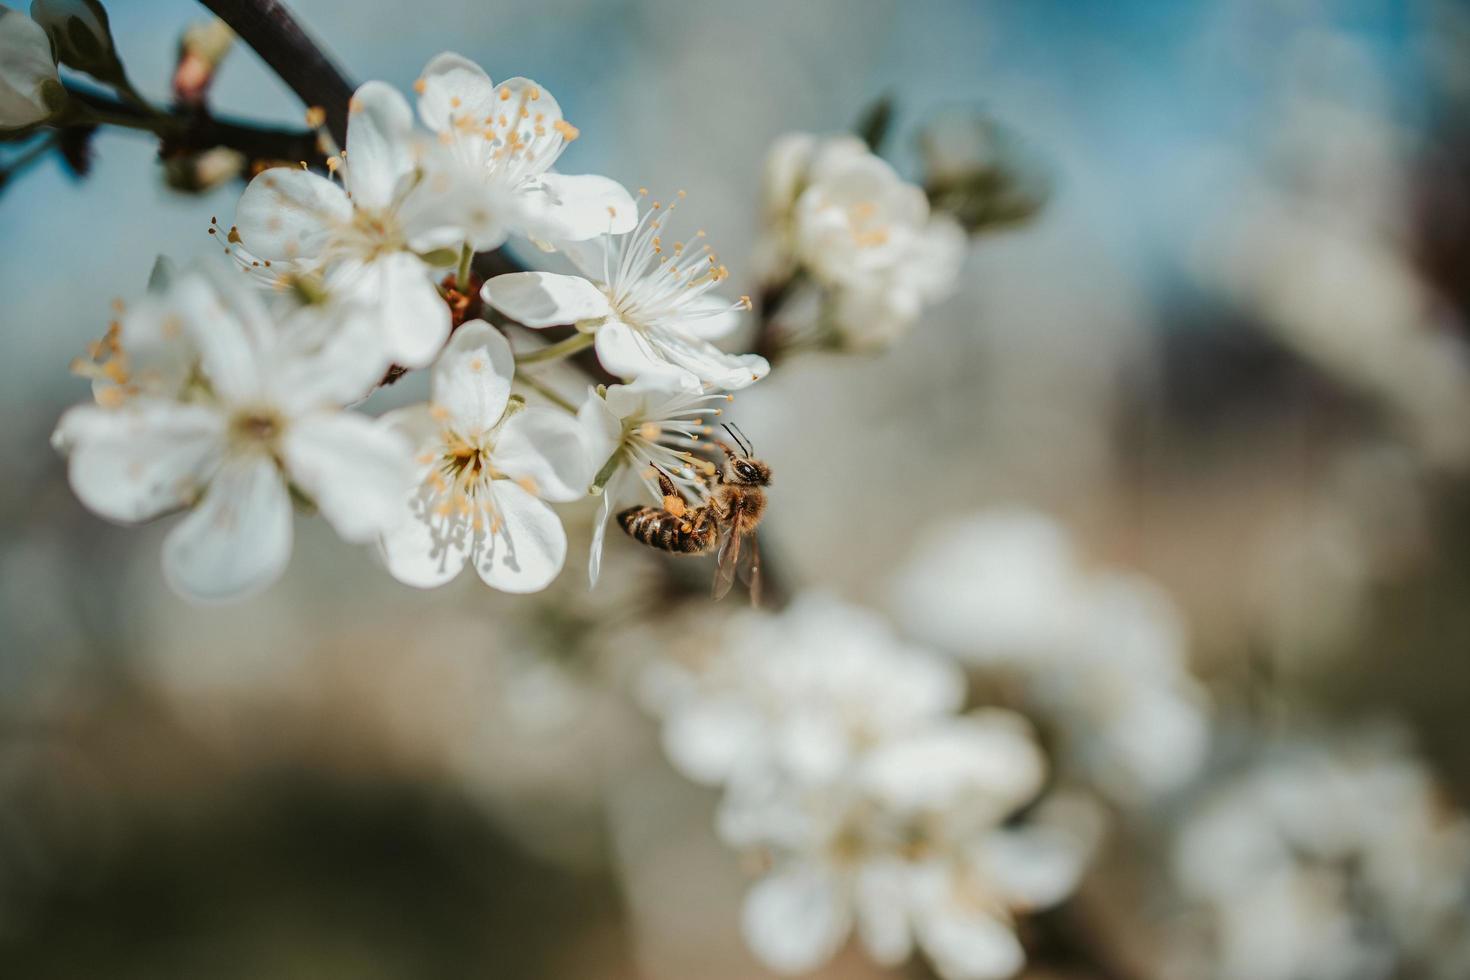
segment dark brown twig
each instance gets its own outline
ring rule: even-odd
[[[326,112],[326,127],[340,145],[345,144],[348,106],[354,86],[299,24],[281,0],[199,0],[222,20],[284,81],[306,106],[319,106]]]

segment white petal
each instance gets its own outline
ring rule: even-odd
[[[698,392],[702,390],[701,380],[696,374],[669,362],[647,339],[643,333],[617,320],[609,320],[598,327],[595,342],[599,363],[610,373],[628,379],[655,379],[673,385],[686,392]]]
[[[854,895],[859,935],[872,957],[883,966],[893,967],[903,963],[912,953],[913,940],[908,911],[909,893],[906,864],[895,858],[881,858],[865,862],[858,872]]]
[[[448,531],[446,522],[425,508],[426,492],[400,502],[400,516],[380,538],[380,550],[390,574],[401,583],[419,588],[433,588],[445,584],[459,574],[468,560],[471,541],[467,534]]]
[[[450,331],[451,319],[449,309],[434,284],[431,267],[409,252],[393,252],[365,264],[343,264],[327,283],[329,292],[341,291],[350,301],[364,304],[377,320],[383,354],[393,363],[412,368],[426,366],[440,352]]]
[[[794,974],[814,969],[829,960],[841,945],[851,928],[851,911],[832,873],[814,865],[803,865],[775,872],[755,884],[747,895],[742,910],[742,931],[748,946],[765,965],[779,973]]]
[[[293,312],[281,326],[280,337],[272,352],[266,380],[274,403],[293,414],[321,408],[346,406],[365,397],[382,378],[392,362],[384,350],[376,311],[357,301],[306,305]]]
[[[977,870],[980,877],[989,883],[1009,906],[1028,910],[1046,908],[1062,900],[1077,886],[1090,852],[1089,845],[1060,829],[1044,827],[1023,827],[996,831],[986,837],[976,856]]]
[[[70,454],[68,475],[73,490],[84,505],[104,518],[131,524],[193,501],[216,465],[223,445],[224,420],[220,414],[203,406],[151,401],[133,403],[114,411],[87,404],[70,409],[59,422],[53,442]]]
[[[944,980],[999,980],[1013,976],[1025,963],[1024,951],[1010,926],[980,910],[969,908],[957,901],[935,906],[919,917],[917,925],[920,943],[933,962],[937,971]]]
[[[51,56],[51,45],[45,30],[28,16],[0,6],[0,130],[24,127],[41,121],[52,115],[42,88],[50,86],[59,87],[56,65]]]
[[[434,405],[446,413],[448,422],[460,436],[473,437],[490,430],[503,416],[509,396],[514,370],[514,357],[509,344],[500,332],[482,320],[468,321],[457,330],[432,369],[431,396]]]
[[[741,308],[727,299],[716,295],[704,294],[686,308],[696,314],[680,321],[680,330],[690,336],[706,340],[717,340],[735,331],[742,324]]]
[[[673,766],[691,780],[709,785],[718,785],[729,780],[752,754],[761,752],[765,749],[764,718],[746,700],[735,697],[706,697],[692,699],[676,708],[667,719],[661,732],[665,752]]]
[[[455,53],[445,52],[434,57],[426,66],[420,76],[418,108],[420,118],[426,127],[436,132],[453,131],[453,117],[484,117],[496,108],[494,87],[489,76],[479,65]]]
[[[245,189],[236,208],[236,225],[244,246],[263,259],[292,259],[319,255],[334,227],[351,221],[352,205],[343,189],[326,178],[294,167],[279,167],[267,170],[255,177]]]
[[[204,600],[237,598],[265,587],[279,577],[289,561],[292,541],[292,518],[289,494],[274,461],[264,454],[227,459],[209,485],[202,503],[171,531],[163,545],[163,569],[170,586],[186,597]]]
[[[577,242],[605,235],[623,234],[632,230],[637,222],[637,209],[632,197],[622,185],[608,178],[596,175],[567,175],[548,173],[543,175],[535,186],[525,192],[521,200],[520,231],[534,240]]]
[[[196,274],[191,273],[170,292],[179,305],[183,329],[189,343],[198,352],[201,369],[216,395],[224,401],[237,404],[259,400],[265,390],[264,355],[276,341],[276,328],[256,291],[249,288],[238,274],[232,276],[217,264],[201,263]]]
[[[357,208],[381,209],[391,204],[400,181],[414,169],[412,139],[413,118],[411,109],[399,91],[380,81],[370,81],[359,87],[349,101],[349,113],[346,146],[345,181]]]
[[[742,389],[765,377],[769,370],[769,363],[761,356],[752,354],[740,355],[725,353],[681,326],[679,332],[668,329],[649,331],[648,340],[664,359],[696,376],[704,384],[731,391]]]
[[[497,310],[527,327],[538,328],[600,318],[611,314],[611,307],[605,295],[593,283],[579,277],[539,272],[522,272],[498,276],[486,282],[482,290],[482,298]]]
[[[492,462],[495,468],[518,481],[536,496],[548,501],[563,502],[581,499],[586,495],[595,470],[607,457],[595,462],[588,456],[588,446],[581,427],[576,418],[559,409],[527,407],[507,419],[496,440]]]
[[[612,512],[612,498],[609,490],[604,490],[593,527],[593,533],[589,549],[588,568],[589,589],[595,587],[599,578],[603,550]]]
[[[330,411],[316,413],[294,420],[286,432],[283,448],[289,477],[309,495],[332,526],[345,540],[360,543],[370,542],[400,519],[403,503],[414,483],[415,472],[408,440],[397,432],[379,425],[369,417],[346,412]]]
[[[565,560],[566,546],[565,532],[559,518],[551,507],[509,480],[494,480],[491,489],[497,522],[492,521],[492,529],[480,544],[474,557],[478,573],[486,584],[501,591],[513,593],[537,592],[546,587],[559,573]]]

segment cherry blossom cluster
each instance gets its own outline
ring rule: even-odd
[[[1075,775],[1120,805],[1137,807],[1184,785],[1199,769],[1209,748],[1210,718],[1204,687],[1189,673],[1184,618],[1169,595],[1154,583],[1132,572],[1087,568],[1066,530],[1051,518],[1026,508],[1003,506],[930,528],[892,585],[893,608],[908,632],[989,676],[1005,678],[1020,693],[1025,710],[1057,728],[1062,756]]]
[[[1173,972],[1179,975],[1211,975],[1227,980],[1293,980],[1300,977],[1460,977],[1470,974],[1470,817],[1450,804],[1425,764],[1387,732],[1329,740],[1296,739],[1267,747],[1191,807],[1174,842],[1174,872],[1183,893],[1202,913],[1207,936],[1194,949],[1184,948]]]
[[[669,759],[689,779],[723,788],[717,828],[726,843],[758,854],[768,870],[746,895],[742,925],[749,947],[768,967],[783,973],[802,973],[829,960],[854,931],[869,954],[883,965],[898,965],[920,948],[946,980],[1010,977],[1024,965],[1024,951],[1014,929],[1015,914],[1059,902],[1075,887],[1095,844],[1091,814],[1060,795],[1036,802],[1045,781],[1047,763],[1024,717],[999,708],[964,712],[966,678],[953,660],[903,643],[880,617],[826,596],[808,594],[777,616],[748,615],[726,631],[727,640],[713,658],[694,669],[661,662],[646,677],[650,700],[663,717],[663,742]],[[1024,821],[1017,812],[1034,804]]]
[[[783,313],[785,325],[818,346],[870,348],[887,346],[914,327],[925,307],[946,298],[954,289],[966,248],[966,230],[949,214],[932,211],[923,188],[906,181],[857,136],[822,137],[794,132],[776,140],[767,156],[764,193],[767,232],[762,248],[763,271],[768,280],[797,286]]]
[[[760,356],[727,354],[713,343],[733,331],[750,301],[716,296],[728,274],[699,230],[676,238],[675,213],[684,194],[642,204],[608,177],[559,174],[550,168],[578,134],[545,88],[524,77],[494,83],[478,65],[447,52],[431,60],[416,83],[417,111],[402,94],[380,81],[363,84],[350,101],[345,150],[331,149],[323,174],[296,167],[268,168],[246,186],[231,226],[210,225],[230,262],[200,260],[180,269],[161,262],[145,297],[125,307],[75,369],[94,380],[94,401],[65,413],[54,434],[79,500],[104,518],[134,524],[180,509],[189,512],[164,541],[164,574],[177,592],[208,601],[250,594],[277,579],[290,559],[294,507],[319,512],[347,542],[376,544],[391,575],[426,588],[448,582],[469,564],[490,587],[513,593],[541,590],[563,569],[568,542],[554,505],[601,494],[604,514],[588,565],[595,581],[608,515],[641,495],[660,501],[655,466],[693,500],[706,496],[713,466],[694,452],[729,393],[765,377],[769,364]],[[569,338],[516,354],[501,328],[482,319],[457,324],[449,293],[466,287],[472,255],[504,244],[512,235],[568,257],[579,274],[514,273],[491,278],[480,292],[486,307],[527,328],[572,327]],[[541,391],[525,368],[592,347],[604,370],[626,382],[590,388],[579,406],[556,396],[531,405],[512,389],[519,380]],[[421,367],[431,373],[430,401],[373,418],[354,408],[387,378]],[[31,84],[6,78],[7,98]]]

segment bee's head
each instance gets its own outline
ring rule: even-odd
[[[765,486],[770,483],[771,475],[770,466],[753,456],[750,445],[738,428],[724,423],[723,426],[735,441],[740,450],[738,453],[722,443],[718,443],[728,459],[725,468],[725,483],[749,486]]]

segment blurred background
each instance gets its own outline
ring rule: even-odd
[[[1063,529],[1084,566],[1146,576],[1164,592],[1180,623],[1180,658],[1211,709],[1209,746],[1141,817],[1120,813],[1067,921],[1095,952],[1035,954],[1030,977],[1466,977],[1423,944],[1412,957],[1309,967],[1229,964],[1229,929],[1201,928],[1169,840],[1202,805],[1284,745],[1331,755],[1365,740],[1389,744],[1435,785],[1435,806],[1457,814],[1470,793],[1470,491],[1470,10],[1447,0],[1309,0],[938,2],[504,2],[295,0],[297,14],[354,80],[383,79],[406,91],[427,59],[446,48],[548,87],[583,134],[560,165],[668,193],[681,187],[742,292],[753,292],[764,157],[781,133],[847,131],[879,97],[894,103],[888,155],[900,172],[918,177],[917,132],[944,112],[977,110],[1007,127],[1050,192],[1034,219],[972,238],[957,291],[886,352],[792,356],[731,410],[776,474],[761,542],[788,590],[830,592],[905,620],[891,584],[933,526],[1018,509]],[[138,295],[158,254],[184,258],[205,248],[211,215],[228,223],[240,184],[189,195],[164,186],[154,139],[104,130],[85,180],[49,157],[0,192],[0,450],[7,461],[0,487],[0,974],[18,977],[748,977],[765,975],[740,941],[738,904],[752,870],[711,829],[717,794],[680,778],[661,755],[658,724],[637,696],[648,663],[718,639],[739,601],[663,601],[659,558],[610,537],[602,584],[589,595],[582,565],[595,503],[563,508],[572,542],[566,570],[548,593],[521,599],[491,592],[469,576],[428,594],[409,590],[319,522],[302,522],[288,575],[264,594],[234,607],[193,607],[166,590],[157,563],[167,520],[140,530],[116,528],[83,511],[47,438],[61,410],[89,395],[66,365],[106,328],[112,299]],[[109,3],[115,43],[142,93],[166,102],[179,31],[203,12],[187,0]],[[210,101],[222,113],[296,125],[302,106],[243,46],[222,67]],[[821,976],[891,976],[848,947]],[[424,397],[423,378],[410,378],[369,402],[371,412]],[[896,973],[929,976],[919,959]]]

